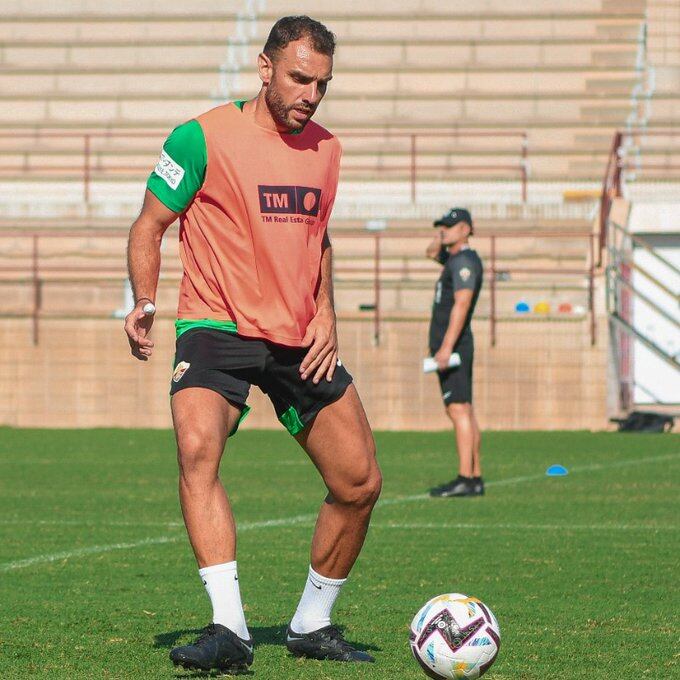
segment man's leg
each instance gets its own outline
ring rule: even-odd
[[[206,388],[193,387],[181,390],[172,396],[172,412],[178,450],[179,476],[179,495],[186,528],[199,568],[199,573],[209,595],[213,609],[213,623],[196,643],[171,650],[171,660],[188,668],[203,670],[241,668],[252,663],[252,645],[243,613],[236,567],[236,537],[235,524],[229,501],[219,478],[219,466],[228,434],[232,431],[240,416],[240,410],[231,404],[219,394]]]
[[[371,513],[380,493],[382,479],[375,455],[375,444],[364,410],[354,386],[350,385],[340,399],[322,409],[311,424],[296,437],[318,469],[329,491],[319,513],[312,542],[310,575],[288,633],[288,647],[294,654],[344,661],[373,661],[370,656],[351,647],[330,624],[331,609],[362,547],[367,531]]]
[[[472,473],[474,478],[481,478],[481,461],[480,457],[481,439],[481,435],[477,419],[472,406],[471,407],[471,417],[473,428],[472,468]]]
[[[381,489],[381,476],[375,455],[375,444],[364,410],[354,386],[350,385],[340,399],[322,409],[311,425],[296,437],[318,469],[329,491],[329,495],[320,510],[312,542],[311,563],[314,569],[329,578],[340,579],[347,577],[361,549],[367,532],[370,516]]]
[[[446,405],[446,411],[454,426],[457,452],[459,460],[459,475],[451,481],[431,489],[429,494],[434,497],[449,497],[483,495],[483,483],[479,474],[480,464],[479,458],[480,434],[471,402],[454,402]]]
[[[190,542],[200,568],[233,561],[236,553],[236,536],[234,519],[226,493],[219,478],[219,466],[228,434],[238,421],[241,412],[219,394],[211,390],[203,388],[187,388],[176,393],[172,398],[172,413],[178,450],[180,502]]]
[[[476,429],[471,403],[451,403],[446,406],[447,413],[453,424],[455,431],[456,444],[459,461],[459,475],[463,477],[469,478],[473,476],[473,454],[475,446]]]

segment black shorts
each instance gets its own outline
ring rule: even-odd
[[[453,403],[472,403],[472,394],[474,347],[473,342],[466,342],[454,348],[454,352],[460,354],[461,362],[459,366],[442,371],[437,372],[443,399],[445,405]]]
[[[330,382],[323,378],[315,385],[310,377],[303,381],[298,369],[308,349],[283,347],[263,340],[244,338],[230,332],[205,328],[196,328],[187,331],[178,337],[170,395],[188,387],[202,387],[215,391],[241,410],[240,423],[250,409],[246,404],[250,387],[253,383],[269,396],[279,419],[291,434],[295,435],[311,422],[323,407],[339,399],[352,381],[352,377],[339,362]]]

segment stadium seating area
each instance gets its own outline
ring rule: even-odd
[[[446,129],[527,131],[531,179],[599,180],[615,127],[642,120],[649,96],[642,66],[644,1],[611,2],[585,0],[569,3],[547,0],[509,8],[503,2],[465,3],[378,0],[368,10],[363,3],[348,2],[331,11],[308,1],[295,6],[325,21],[340,37],[332,93],[321,109],[319,118],[333,129],[356,130],[372,127],[375,136],[346,139],[345,168],[374,177],[376,167],[392,177],[409,175],[409,140],[396,144],[387,131]],[[19,131],[148,128],[165,131],[222,99],[252,96],[258,84],[253,62],[274,19],[291,9],[285,2],[262,2],[264,11],[257,12],[257,3],[227,2],[219,13],[213,4],[192,3],[190,14],[183,3],[165,3],[161,12],[154,3],[118,3],[112,8],[60,2],[58,15],[32,9],[0,18],[0,34],[4,43],[0,73],[0,130]],[[522,158],[522,141],[511,137],[469,137],[419,138],[419,161],[433,177],[452,176],[457,166],[484,178],[515,177]],[[36,139],[2,139],[2,166],[82,169],[82,139]],[[146,169],[158,146],[158,134],[145,139],[102,141],[95,158],[97,171],[129,175]],[[660,123],[678,115],[678,91],[655,94],[655,116]],[[250,17],[238,11],[250,6]]]
[[[340,136],[344,146],[343,171],[332,227],[336,256],[336,293],[339,312],[357,322],[374,320],[376,303],[383,321],[420,320],[427,314],[437,267],[422,258],[432,220],[452,204],[470,206],[476,221],[475,243],[490,273],[479,307],[478,320],[513,321],[498,332],[518,337],[517,319],[547,323],[573,322],[567,336],[590,339],[595,317],[604,313],[590,237],[597,212],[593,191],[600,187],[615,130],[644,128],[650,121],[668,135],[631,135],[625,159],[631,179],[680,176],[680,137],[673,131],[680,114],[680,90],[674,56],[680,49],[676,4],[665,0],[530,0],[514,5],[501,1],[376,0],[370,4],[349,0],[336,7],[300,0],[294,10],[323,20],[339,37],[333,84],[317,118]],[[124,306],[125,282],[123,255],[126,230],[138,207],[144,180],[169,129],[223,100],[251,97],[258,89],[255,58],[274,20],[292,10],[283,0],[195,1],[191,3],[122,0],[107,7],[87,0],[65,0],[57,4],[1,1],[0,28],[0,288],[12,292],[0,298],[0,316],[57,319],[75,315],[108,319]],[[179,269],[175,239],[166,239],[159,306],[171,318]],[[605,346],[590,363],[604,367]],[[526,302],[530,312],[517,314],[517,304]],[[536,335],[531,322],[526,337]]]

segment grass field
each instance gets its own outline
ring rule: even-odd
[[[491,606],[501,624],[502,646],[497,662],[486,678],[566,679],[680,678],[678,659],[678,614],[680,436],[567,433],[486,433],[484,440],[485,477],[489,486],[485,498],[433,500],[423,496],[427,487],[451,477],[452,437],[446,433],[379,433],[376,441],[386,484],[363,552],[336,608],[336,621],[346,627],[347,637],[373,651],[378,663],[358,666],[297,660],[288,655],[281,641],[305,580],[313,517],[325,490],[294,441],[283,432],[242,432],[232,440],[221,471],[239,522],[239,573],[248,622],[256,642],[253,676],[260,679],[425,678],[408,651],[408,623],[421,604],[438,593],[457,591],[477,596]],[[176,671],[167,659],[170,647],[192,638],[209,620],[209,606],[182,527],[177,498],[173,439],[171,432],[112,430],[57,431],[0,429],[0,678],[172,678],[192,675]],[[565,478],[546,478],[545,469],[554,462],[566,465],[571,473]]]

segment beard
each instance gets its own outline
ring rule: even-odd
[[[293,132],[297,132],[302,131],[314,112],[314,109],[296,106],[295,105],[287,106],[277,91],[269,86],[265,92],[265,101],[270,112],[277,126],[283,127]],[[291,112],[295,109],[301,110],[310,115],[305,121],[299,121],[292,117]]]

